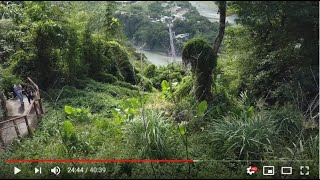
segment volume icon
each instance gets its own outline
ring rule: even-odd
[[[51,171],[53,174],[58,175],[59,175],[61,171],[59,167],[57,166],[53,168],[52,167]]]
[[[42,173],[41,166],[38,170],[38,168],[35,168],[35,174],[39,173],[40,175]]]

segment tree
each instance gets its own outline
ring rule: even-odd
[[[208,101],[212,100],[211,86],[212,84],[212,72],[216,65],[216,56],[212,48],[208,43],[201,39],[194,38],[186,43],[182,53],[182,59],[184,64],[186,65],[190,64],[192,73],[195,75],[194,90],[197,101],[207,100]]]
[[[193,39],[187,42],[183,50],[182,55],[182,59],[185,65],[190,64],[192,72],[195,76],[195,84],[194,82],[195,95],[198,101],[206,100],[211,101],[213,97],[212,96],[211,88],[212,84],[212,73],[216,65],[217,58],[217,54],[223,39],[225,28],[226,6],[226,1],[219,1],[220,22],[219,31],[218,35],[214,41],[213,48],[207,43],[203,40],[199,39]]]
[[[148,11],[150,15],[150,17],[155,18],[160,18],[160,15],[163,13],[164,9],[161,5],[162,4],[158,1],[154,2],[151,2],[148,6]]]
[[[293,99],[299,98],[299,104],[303,104],[304,108],[307,108],[308,104],[318,95],[319,63],[318,55],[319,51],[318,41],[319,37],[319,15],[318,10],[319,6],[319,2],[306,1],[304,2],[283,2],[275,1],[266,3],[261,1],[246,1],[242,2],[232,2],[231,4],[238,15],[238,21],[243,27],[242,33],[251,38],[240,43],[247,44],[247,48],[242,50],[252,53],[250,57],[239,59],[241,66],[238,71],[241,73],[242,85],[241,89],[247,89],[253,93],[256,97],[267,97],[267,101],[271,104],[278,103],[282,104]]]
[[[219,25],[219,32],[217,36],[214,41],[213,48],[213,50],[216,57],[218,52],[218,51],[220,47],[224,36],[225,28],[226,11],[226,1],[218,1],[219,10],[220,14]]]

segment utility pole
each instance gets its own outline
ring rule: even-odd
[[[170,41],[171,51],[172,62],[175,63],[176,54],[175,51],[174,45],[172,32],[171,27],[172,19],[170,19],[168,24],[169,30]]]
[[[144,46],[147,44],[145,42],[140,48],[139,46],[140,56],[140,61],[141,65],[140,63],[141,67],[141,71],[142,69],[142,51],[141,51]]]

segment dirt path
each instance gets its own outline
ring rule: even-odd
[[[25,110],[29,107],[29,103],[26,97],[24,96],[23,102],[24,100],[24,105],[21,105],[21,104],[18,98],[16,97],[17,98],[7,100],[6,105],[8,112],[8,116],[10,117],[15,116],[19,116],[24,114]]]
[[[26,97],[24,95],[24,105],[21,105],[21,104],[18,98],[11,99],[7,100],[6,105],[8,112],[8,116],[7,120],[24,115],[24,112],[28,109],[30,105]],[[9,144],[11,143],[18,137],[14,127],[14,123],[12,121],[2,124],[0,124],[0,130],[1,128],[0,134],[5,144]],[[25,136],[28,135],[28,130],[24,118],[20,118],[20,119],[15,120],[16,123],[21,136]],[[33,131],[36,127],[38,121],[34,108],[30,110],[30,112],[28,116],[27,115],[28,122],[32,130]],[[39,113],[41,111],[37,108]]]

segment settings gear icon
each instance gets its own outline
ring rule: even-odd
[[[258,169],[258,167],[256,166],[249,166],[247,169],[247,174],[251,175],[255,173]]]

